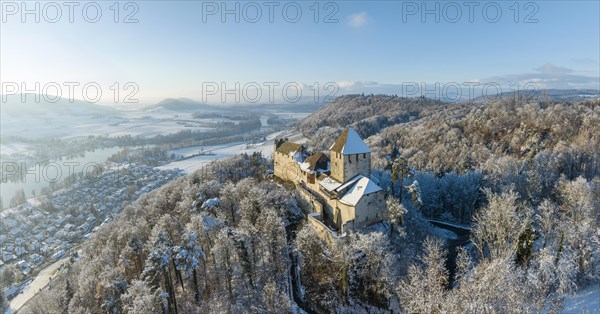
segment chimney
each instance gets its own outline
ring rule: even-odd
[[[276,139],[274,140],[275,146],[275,150],[279,148],[287,139]]]

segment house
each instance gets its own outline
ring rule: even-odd
[[[17,262],[16,266],[24,273],[22,274],[28,275],[31,270],[31,266],[24,260],[20,260],[22,261]]]
[[[17,257],[11,252],[13,251],[6,251],[6,250],[2,252],[2,261],[6,263],[7,263],[15,259]]]
[[[62,257],[66,255],[66,252],[63,250],[61,250],[55,253],[51,256],[54,260],[58,260],[62,258]]]
[[[300,191],[303,198],[312,204],[318,215],[308,215],[317,219],[338,235],[342,235],[347,231],[356,230],[379,222],[383,219],[386,206],[384,190],[370,178],[371,172],[371,150],[353,129],[347,127],[342,134],[331,146],[329,150],[329,157],[321,151],[306,157],[306,149],[302,145],[290,142],[285,139],[275,141],[274,166],[274,175],[279,179],[293,182]]]
[[[42,264],[44,260],[44,259],[41,255],[37,254],[32,254],[30,257],[31,262],[36,265],[38,266]]]
[[[3,293],[7,299],[7,300],[11,300],[21,292],[19,285],[13,284],[8,288],[3,291]]]
[[[25,248],[21,246],[16,246],[18,247],[15,247],[14,251],[16,255],[20,257],[21,256],[27,253],[28,253],[26,249]]]

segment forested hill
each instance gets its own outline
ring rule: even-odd
[[[521,91],[503,92],[500,96],[502,98],[512,98],[518,95],[539,100],[549,100],[567,102],[574,102],[595,99],[600,99],[600,90],[590,89],[553,89],[543,90],[539,89],[537,90]],[[496,98],[499,96],[495,95],[493,96],[481,96],[474,99],[473,102],[484,102],[492,98]]]
[[[398,146],[413,168],[441,173],[454,171],[461,172],[469,170],[491,170],[504,167],[504,163],[518,163],[524,161],[535,161],[555,167],[558,173],[572,178],[581,175],[591,178],[600,171],[597,158],[600,154],[600,99],[577,102],[557,102],[550,100],[543,101],[534,99],[503,99],[489,100],[483,103],[447,103],[419,98],[415,99],[378,95],[372,96],[352,95],[338,98],[330,104],[300,122],[297,127],[311,139],[309,146],[316,150],[326,148],[345,126],[353,126],[373,149],[374,167],[383,167],[386,155],[394,144]]]
[[[321,313],[518,313],[561,312],[564,298],[582,287],[599,284],[600,272],[600,106],[599,102],[561,103],[533,101],[501,101],[482,104],[448,104],[390,96],[344,96],[301,123],[314,140],[321,134],[331,134],[348,124],[359,125],[377,115],[389,119],[390,126],[368,131],[375,164],[373,174],[388,193],[387,213],[390,221],[353,233],[329,248],[303,216],[313,209],[292,190],[268,178],[274,162],[258,154],[240,155],[217,161],[205,168],[144,195],[108,224],[104,224],[43,290],[18,313],[298,313],[303,311]],[[384,156],[395,143],[408,163],[407,176],[392,180]],[[468,240],[435,227],[428,222],[429,218],[470,226]],[[309,122],[319,126],[318,115],[327,117],[332,127],[309,127]],[[443,173],[426,170],[449,171],[463,167],[467,173]],[[402,158],[396,158],[392,166],[405,167]],[[403,118],[404,106],[413,108],[414,112]]]
[[[351,125],[364,137],[371,135],[386,127],[400,123],[411,121],[447,108],[448,103],[424,98],[408,98],[395,96],[381,95],[345,95],[337,98],[329,104],[321,108],[303,120],[298,125],[299,129],[309,136],[315,134],[319,128],[324,127],[342,128]],[[462,105],[455,105],[458,107],[466,107]]]

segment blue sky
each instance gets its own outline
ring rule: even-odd
[[[14,8],[3,1],[0,37],[0,80],[26,85],[69,82],[96,82],[103,88],[102,102],[110,101],[113,95],[109,87],[115,82],[134,82],[140,87],[135,97],[143,103],[152,103],[167,97],[185,97],[200,100],[203,96],[202,83],[212,82],[233,88],[234,84],[277,82],[282,86],[288,82],[301,83],[307,96],[307,87],[317,82],[321,88],[328,82],[335,82],[340,89],[337,94],[363,92],[402,94],[402,83],[413,82],[420,84],[479,82],[497,82],[503,86],[533,82],[540,88],[600,88],[600,9],[598,1],[548,1],[526,2],[478,2],[469,15],[470,2],[458,2],[368,1],[318,2],[319,16],[316,24],[314,1],[279,2],[273,8],[273,22],[269,21],[269,3],[259,2],[249,5],[245,2],[156,1],[136,2],[138,23],[122,23],[124,17],[135,9],[120,3],[118,23],[114,22],[113,2],[97,2],[103,12],[96,24],[85,21],[82,9],[84,2],[73,9],[73,23],[69,23],[68,8],[61,2],[62,15],[56,23],[48,23],[55,17],[54,8],[40,1],[40,22],[36,24],[34,14],[26,15],[24,23],[20,14],[23,9],[20,2],[13,2],[19,11],[13,15]],[[238,24],[233,13],[223,22],[221,15],[223,3],[229,10],[239,5]],[[255,24],[248,21],[255,18],[257,5],[262,13]],[[424,8],[436,11],[423,19],[421,14]],[[298,5],[303,13],[292,23]],[[323,23],[330,12],[333,23]],[[93,8],[88,9],[88,18],[94,18]],[[28,2],[30,10],[37,2]],[[214,16],[207,13],[216,7]],[[462,16],[456,15],[458,5]],[[499,6],[501,15],[495,13]],[[284,16],[284,5],[288,14]]]

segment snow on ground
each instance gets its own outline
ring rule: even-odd
[[[9,144],[1,144],[0,147],[0,153],[2,154],[6,154],[8,155],[16,153],[26,153],[30,151],[30,149],[29,145],[21,143],[11,143]]]
[[[443,224],[454,227],[454,228],[463,229],[469,231],[472,229],[468,226],[451,223],[449,222],[432,219],[427,219],[431,222],[436,222],[442,224]]]
[[[600,284],[596,284],[583,289],[578,292],[574,295],[566,298],[564,306],[561,313],[569,314],[574,313],[572,314],[587,313],[596,314],[600,313]]]
[[[216,150],[213,151],[214,155],[204,155],[198,156],[183,160],[177,161],[172,162],[161,166],[156,167],[156,169],[163,170],[169,170],[178,168],[184,170],[185,174],[190,174],[196,170],[200,169],[211,162],[220,159],[232,156],[234,154],[228,154]]]
[[[455,240],[459,238],[458,237],[457,234],[449,230],[443,229],[432,225],[432,233],[439,237],[443,239],[451,240]]]
[[[7,114],[6,117],[2,116],[2,136],[21,136],[25,135],[29,138],[39,138],[52,136],[68,138],[78,136],[86,136],[90,134],[98,135],[107,133],[119,127],[113,124],[124,120],[124,117],[114,116],[82,115],[77,116],[75,115],[69,116],[53,114],[44,115],[12,116]]]
[[[138,136],[142,136],[146,138],[152,137],[158,135],[164,135],[176,133],[183,130],[199,131],[204,132],[213,130],[213,128],[201,127],[195,124],[172,120],[159,120],[155,121],[151,120],[130,120],[130,121],[114,126],[115,130],[107,133],[107,135],[114,136],[121,136],[125,135]],[[185,126],[189,124],[193,126]]]
[[[184,170],[187,175],[197,170],[202,168],[206,165],[215,160],[230,157],[234,155],[243,153],[250,154],[257,152],[261,152],[263,156],[268,157],[272,156],[274,149],[274,139],[277,137],[286,137],[290,140],[299,143],[304,143],[308,140],[299,132],[282,131],[269,134],[264,142],[252,144],[241,142],[210,146],[196,146],[174,150],[170,152],[184,156],[189,156],[201,152],[209,152],[215,155],[203,155],[192,157],[188,159],[175,161],[155,168],[162,170],[166,170],[178,168]]]
[[[168,155],[173,154],[186,158],[197,154],[204,153],[212,153],[216,151],[221,151],[226,148],[233,146],[242,145],[246,142],[233,142],[231,143],[218,145],[204,146],[194,146],[177,149],[168,151]]]
[[[183,130],[204,131],[209,131],[214,128],[201,126],[209,122],[232,121],[225,119],[193,119],[192,113],[156,112],[130,112],[120,111],[110,115],[89,114],[69,115],[58,113],[50,113],[42,115],[19,115],[15,116],[8,114],[2,117],[2,136],[21,136],[25,133],[28,138],[39,138],[51,136],[60,137],[65,139],[95,135],[120,136],[125,135],[150,137],[160,134],[165,135],[179,132]],[[3,153],[8,153],[9,146],[6,151],[3,144]]]

